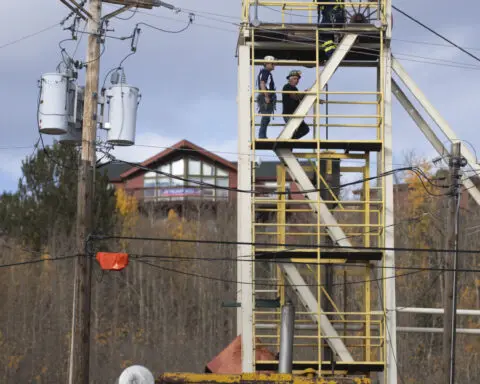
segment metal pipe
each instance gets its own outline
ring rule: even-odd
[[[436,314],[440,315],[444,314],[444,309],[442,308],[422,308],[404,307],[400,307],[402,308],[397,308],[396,311],[400,313],[407,313],[430,314]],[[480,310],[458,309],[456,310],[457,315],[468,316],[480,316]]]
[[[279,364],[279,373],[283,373],[287,374],[292,373],[293,363],[293,355],[294,333],[295,309],[293,304],[288,300],[282,308],[281,321],[280,343]]]
[[[258,0],[255,1],[254,12],[254,21],[253,19],[252,24],[255,28],[256,27],[260,26],[260,21],[258,17],[258,8],[259,4]]]
[[[397,331],[400,332],[424,333],[443,333],[445,329],[441,328],[435,328],[415,327],[397,327]],[[465,334],[480,335],[480,329],[475,329],[457,328],[455,333],[461,334]]]
[[[333,325],[334,328],[339,330],[354,331],[360,331],[364,329],[364,325],[360,324],[356,325],[357,324],[350,324],[345,328],[344,323],[334,324]],[[317,330],[319,326],[312,324],[298,324],[293,328],[296,330]],[[259,324],[261,323],[256,323],[255,327],[258,329],[276,329],[278,325],[271,323]],[[378,329],[378,325],[375,327]]]

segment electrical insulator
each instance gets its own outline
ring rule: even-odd
[[[69,120],[67,132],[59,136],[58,141],[65,144],[81,144],[82,138],[83,117],[84,97],[84,87],[78,86],[70,81],[67,99],[69,116]]]
[[[39,129],[41,133],[53,135],[63,134],[67,133],[69,120],[68,101],[68,92],[70,79],[65,73],[47,73],[42,76],[40,82],[40,96],[38,108],[38,117]]]
[[[135,143],[136,122],[138,105],[140,101],[141,96],[138,88],[129,85],[124,83],[120,83],[112,86],[106,91],[106,96],[109,107],[109,122],[105,123],[105,127],[108,131],[107,139],[108,143],[118,146],[129,146]]]

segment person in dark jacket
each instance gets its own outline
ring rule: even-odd
[[[318,15],[317,22],[319,28],[328,28],[337,27],[346,23],[344,0],[324,0],[332,4],[326,5],[317,5],[317,11]],[[336,48],[334,33],[330,33],[324,32],[319,34],[320,41],[323,42],[321,46],[327,59],[330,59]]]
[[[336,24],[345,24],[346,20],[344,0],[322,0],[322,2],[328,2],[332,4],[326,5],[317,5],[317,11],[318,17],[317,21],[319,25],[328,25],[332,26]]]
[[[303,94],[293,93],[282,93],[283,115],[290,115],[294,114],[296,110],[304,96]],[[288,82],[283,88],[283,92],[298,92],[297,86],[301,77],[301,71],[296,70],[292,70],[287,77]],[[307,124],[303,120],[300,125],[293,135],[292,139],[299,139],[303,137],[308,134],[310,130]],[[284,116],[285,121],[287,124],[291,116]]]

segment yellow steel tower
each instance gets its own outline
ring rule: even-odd
[[[386,383],[396,383],[397,376],[395,359],[396,339],[394,257],[393,253],[373,250],[369,247],[393,248],[393,176],[382,177],[384,172],[392,169],[391,130],[391,0],[365,1],[287,1],[243,0],[242,19],[238,48],[239,190],[256,190],[255,194],[239,193],[238,204],[238,333],[242,335],[242,369],[244,373],[277,370],[279,360],[256,360],[256,349],[267,348],[275,354],[279,347],[280,308],[288,298],[296,306],[293,372],[314,369],[320,376],[368,378],[378,377]],[[267,139],[257,139],[261,116],[256,105],[258,93],[257,75],[267,55],[275,57],[277,89],[277,106]],[[291,95],[281,91],[280,73],[286,69],[302,69],[314,83],[304,84],[297,93],[304,96],[293,115],[282,115],[281,100]],[[278,156],[275,191],[267,191],[264,185],[256,185],[256,159],[260,156]],[[357,82],[345,80],[352,71],[363,72],[372,79],[369,89],[359,89]],[[291,139],[303,120],[310,126],[310,134],[300,139]],[[333,7],[345,20],[324,20]],[[330,58],[325,53],[325,42],[335,41],[336,48]],[[343,188],[340,184],[361,179],[365,181],[355,185],[354,191]],[[353,176],[339,181],[339,173]]]

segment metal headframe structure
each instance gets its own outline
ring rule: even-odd
[[[259,191],[254,194],[238,193],[237,235],[238,239],[237,300],[240,304],[237,314],[237,333],[242,336],[242,371],[246,373],[278,369],[278,361],[258,360],[255,350],[266,347],[279,351],[280,329],[280,308],[290,298],[296,305],[293,372],[314,369],[319,375],[375,377],[388,384],[397,384],[396,337],[397,331],[395,289],[395,253],[391,251],[372,252],[354,248],[377,247],[394,248],[394,214],[393,175],[381,176],[392,168],[392,94],[396,97],[440,155],[448,155],[448,151],[392,76],[394,72],[451,142],[458,140],[453,131],[392,55],[390,44],[392,36],[392,0],[336,2],[343,22],[323,23],[319,15],[332,6],[332,2],[243,0],[242,23],[238,44],[238,189]],[[267,62],[294,70],[304,66],[314,73],[314,82],[304,91],[259,90],[257,75],[267,55],[276,58]],[[269,189],[257,183],[255,161],[265,151],[273,151],[278,157],[276,180]],[[293,114],[280,113],[280,100],[274,113],[258,111],[257,102],[259,95],[274,94],[286,98],[296,94],[301,100]],[[352,68],[376,74],[368,91],[358,89],[355,82],[349,82],[346,89],[335,89],[335,79],[347,77]],[[339,172],[359,175],[366,180],[373,176],[379,177],[377,182],[365,181],[355,197],[338,189]],[[259,139],[256,134],[262,117],[274,116],[268,130],[273,138]],[[462,180],[474,200],[480,204],[480,193],[469,178]],[[475,156],[462,144],[462,153],[472,169],[478,171]],[[310,134],[299,139],[294,136],[303,121],[311,127]],[[336,46],[333,55],[327,55],[324,48],[333,41]],[[400,332],[418,332],[421,328],[399,327]],[[349,248],[337,250],[322,246],[331,244]],[[351,289],[352,275],[362,282]],[[359,165],[351,166],[344,164],[354,160]],[[257,247],[256,243],[273,245]]]

